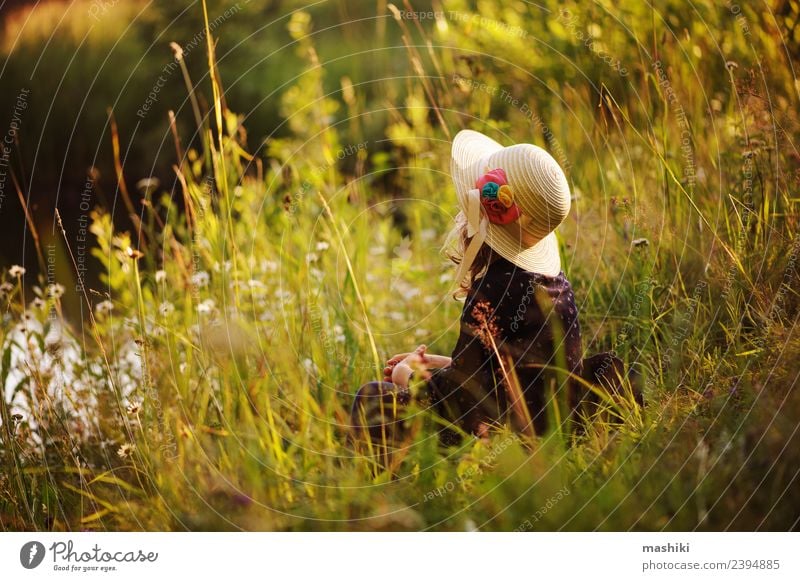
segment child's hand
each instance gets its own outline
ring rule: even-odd
[[[408,381],[408,377],[413,370],[420,369],[426,372],[427,366],[427,359],[425,353],[427,345],[420,345],[412,353],[399,354],[387,361],[387,366],[384,370],[384,376],[386,381],[390,381],[398,385],[406,386]]]
[[[412,355],[419,354],[423,357],[427,348],[424,344],[417,347],[414,352],[410,352],[397,354],[387,360],[385,364],[386,366],[383,371],[385,381],[392,381],[392,373],[397,364],[407,359]]]

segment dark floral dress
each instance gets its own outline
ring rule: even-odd
[[[583,360],[578,315],[572,288],[563,272],[553,277],[527,271],[498,256],[489,266],[485,275],[474,282],[466,298],[460,321],[460,332],[449,367],[432,370],[422,397],[422,403],[432,407],[441,416],[467,433],[482,434],[487,427],[509,420],[515,429],[526,430],[531,422],[536,434],[541,435],[554,427],[550,419],[560,417],[562,422],[569,422],[586,391],[576,377],[599,383],[603,376],[610,377],[623,369],[620,361],[608,353]],[[410,391],[388,382],[371,382],[361,387],[356,395],[350,421],[357,432],[368,431],[373,443],[397,443],[402,439],[403,421],[400,411],[411,401]],[[454,443],[458,438],[452,430],[442,429],[443,442]],[[520,412],[520,399],[524,399],[527,416]],[[552,415],[555,408],[561,412],[559,416]],[[517,387],[510,389],[508,381]]]
[[[566,417],[574,405],[579,387],[569,378],[582,372],[582,352],[579,322],[572,289],[563,272],[554,277],[526,271],[499,256],[489,266],[485,275],[474,282],[466,299],[460,322],[461,332],[452,355],[452,366],[433,371],[428,386],[431,403],[442,415],[468,432],[479,433],[482,424],[491,425],[505,419],[518,392],[509,388],[508,382],[515,382],[521,391],[536,432],[542,435],[547,429],[547,403],[557,404],[562,402]],[[518,423],[522,420],[518,411],[510,418],[519,430],[527,427]]]

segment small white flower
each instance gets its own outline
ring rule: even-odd
[[[429,331],[427,329],[421,328],[416,328],[414,335],[420,337],[429,335]]]
[[[199,314],[208,314],[212,312],[215,308],[215,301],[212,299],[206,299],[199,304],[197,308]]]
[[[164,270],[157,270],[155,274],[155,279],[156,283],[162,283],[166,281],[167,275],[166,271]]]
[[[277,271],[279,266],[278,262],[272,261],[266,261],[266,260],[262,262],[262,267],[265,272],[267,272],[272,273]]]
[[[191,276],[191,281],[194,286],[201,287],[205,287],[209,283],[210,277],[208,273],[204,271],[198,271]]]
[[[311,263],[316,261],[319,260],[319,255],[316,253],[312,252],[307,254],[306,255],[306,261],[307,263]]]
[[[327,242],[325,241],[321,241],[316,244],[316,250],[319,251],[323,251],[327,250],[330,246],[331,245]]]
[[[141,411],[142,405],[142,401],[132,401],[126,406],[126,410],[129,415],[137,415]]]
[[[174,305],[169,302],[162,302],[159,307],[159,313],[162,317],[166,317],[173,313],[175,309]]]
[[[1,284],[0,285],[0,294],[4,295],[6,294],[10,294],[10,292],[14,289],[14,285],[10,284],[12,283],[5,282]]]
[[[65,287],[58,283],[48,285],[47,290],[47,296],[51,298],[59,298],[63,295],[65,291]]]
[[[260,289],[264,287],[265,286],[263,282],[259,280],[255,279],[251,279],[247,281],[247,285],[252,289]]]
[[[315,268],[310,268],[308,273],[312,276],[311,277],[317,280],[322,280],[324,277],[324,273],[322,270]]]
[[[17,265],[12,265],[8,272],[10,276],[14,278],[18,278],[22,276],[26,273],[26,269],[24,267]]]
[[[401,321],[405,320],[405,316],[403,313],[397,312],[390,312],[389,315],[388,315],[390,319],[397,321]]]
[[[275,320],[275,316],[272,312],[268,311],[265,311],[259,316],[259,320],[263,322],[271,322]]]
[[[32,306],[39,309],[43,308],[46,306],[46,302],[42,299],[38,297],[35,297],[32,302]]]
[[[345,343],[346,338],[343,327],[337,324],[333,326],[334,340],[338,343]]]
[[[130,457],[135,449],[135,444],[124,443],[117,451],[117,453],[120,458],[125,458]]]
[[[307,372],[312,375],[316,375],[318,373],[318,369],[312,359],[306,357],[302,363]]]
[[[104,315],[109,313],[113,310],[114,304],[109,300],[105,300],[95,305],[95,311],[97,315]]]

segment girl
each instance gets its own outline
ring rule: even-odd
[[[455,276],[465,301],[460,321],[460,335],[451,357],[429,354],[423,344],[411,353],[398,354],[387,361],[384,381],[367,383],[357,391],[350,419],[357,435],[368,438],[374,450],[387,459],[392,450],[403,442],[403,410],[411,401],[410,380],[418,372],[425,381],[419,400],[453,425],[482,438],[492,426],[508,420],[520,432],[543,434],[549,429],[547,408],[559,401],[568,403],[562,420],[574,414],[585,390],[577,377],[613,385],[622,369],[621,361],[606,353],[583,361],[577,309],[571,285],[562,271],[554,229],[565,219],[571,206],[567,179],[557,162],[543,149],[526,143],[504,147],[481,133],[465,129],[454,138],[450,165],[460,207],[451,239],[455,239],[456,253],[450,257],[459,265]],[[446,428],[439,434],[445,443],[456,443],[456,431]]]

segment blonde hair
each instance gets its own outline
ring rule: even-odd
[[[467,234],[467,220],[463,212],[459,212],[456,217],[454,226],[447,236],[443,250],[443,254],[457,266],[461,263],[465,251],[471,239]],[[453,295],[456,299],[462,298],[467,295],[475,280],[484,275],[489,264],[494,260],[495,256],[490,246],[484,242],[469,269],[468,274],[463,280],[459,282],[459,287]]]

